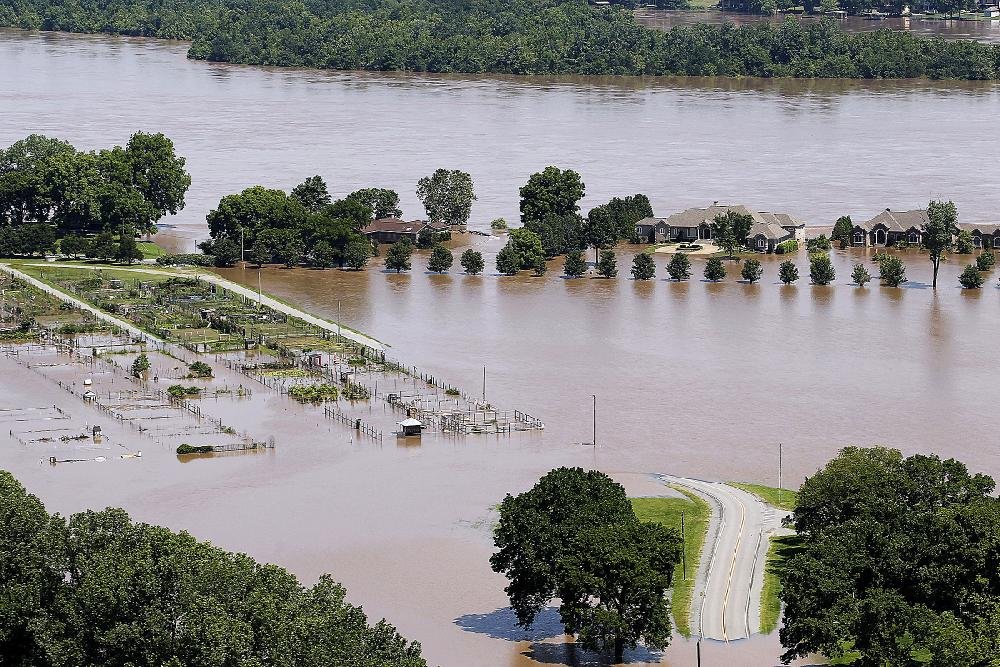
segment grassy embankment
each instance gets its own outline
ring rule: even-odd
[[[630,499],[636,515],[641,521],[656,522],[680,531],[681,525],[681,514],[684,513],[685,533],[685,543],[684,548],[687,567],[687,577],[684,577],[682,564],[678,564],[674,572],[671,605],[677,629],[684,636],[690,636],[691,632],[690,619],[694,585],[698,565],[708,529],[710,510],[709,504],[694,494],[682,489],[676,489],[686,497],[647,497]]]
[[[781,578],[787,559],[795,554],[799,538],[795,535],[771,537],[765,564],[764,579],[762,592],[760,630],[761,634],[768,634],[776,630],[781,610],[781,604],[779,596],[781,589]],[[727,482],[732,486],[753,494],[769,505],[788,511],[794,511],[797,500],[797,491],[751,483]]]

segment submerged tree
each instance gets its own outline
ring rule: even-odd
[[[431,222],[443,222],[453,226],[466,224],[470,216],[472,204],[476,199],[471,174],[458,170],[437,169],[432,175],[422,178],[418,181],[416,194],[423,204]]]
[[[634,257],[631,273],[635,280],[649,280],[655,277],[656,271],[656,265],[651,255],[645,252],[641,252]]]
[[[730,259],[734,259],[736,251],[743,248],[746,244],[748,234],[753,224],[753,218],[750,214],[740,213],[732,209],[723,214],[717,215],[711,224],[713,237],[717,245],[725,251]]]
[[[428,262],[427,270],[437,273],[441,273],[446,271],[452,267],[454,259],[452,252],[440,244],[435,244]]]
[[[972,254],[974,251],[974,244],[972,235],[966,228],[958,232],[956,240],[956,253],[961,254]]]
[[[586,262],[581,251],[578,250],[567,253],[564,264],[564,274],[571,278],[579,278],[586,272],[587,266]]]
[[[536,257],[532,268],[534,276],[539,277],[543,276],[547,270],[547,265],[545,257],[541,255]]]
[[[484,260],[481,252],[474,250],[470,248],[464,251],[460,258],[460,263],[465,272],[470,275],[477,275],[483,272],[484,266]]]
[[[509,241],[498,253],[496,257],[496,269],[500,274],[510,276],[516,275],[522,267],[522,263],[520,255],[513,244]],[[536,258],[542,255],[535,255]]]
[[[612,250],[605,250],[600,252],[599,260],[596,267],[598,275],[605,278],[613,278],[617,276],[617,264],[615,255]]]
[[[835,280],[835,270],[828,254],[822,253],[810,255],[810,278],[813,284],[818,285],[827,285]]]
[[[982,287],[985,281],[981,272],[975,265],[968,265],[959,276],[959,281],[962,287],[968,289],[977,289]]]
[[[988,249],[984,249],[976,259],[976,265],[979,270],[985,272],[991,270],[996,263],[995,256],[992,250]]]
[[[852,279],[857,286],[864,287],[871,281],[871,276],[867,269],[862,264],[856,263],[852,273]]]
[[[385,258],[385,269],[398,273],[402,271],[409,271],[411,267],[412,245],[408,240],[400,240],[391,245]]]
[[[880,276],[881,284],[891,287],[897,287],[906,281],[905,264],[898,256],[887,254],[883,260],[879,262]]]
[[[688,280],[691,276],[691,262],[689,257],[681,252],[674,253],[667,265],[667,271],[669,276],[672,280],[679,281]]]
[[[611,650],[619,661],[624,650],[642,642],[653,648],[664,648],[670,640],[670,624],[665,595],[670,585],[673,570],[680,557],[680,538],[675,530],[638,522],[623,488],[601,472],[562,467],[548,473],[532,489],[516,496],[507,495],[499,507],[500,519],[493,536],[498,551],[489,559],[494,570],[505,574],[510,582],[505,590],[520,624],[528,627],[555,596],[561,599],[560,614],[567,631],[577,634],[581,643],[590,649]]]
[[[830,239],[835,242],[839,242],[841,249],[845,249],[851,245],[854,225],[850,216],[842,216],[835,222]]]
[[[744,261],[741,273],[742,278],[751,284],[760,281],[763,275],[763,268],[761,262],[753,257]]]
[[[779,266],[779,279],[786,285],[792,284],[799,279],[799,272],[797,266],[790,260],[784,260]]]
[[[133,362],[130,368],[130,372],[133,377],[140,378],[150,369],[150,361],[145,353],[140,353]]]
[[[710,257],[707,262],[703,274],[706,279],[713,282],[716,282],[725,278],[726,276],[726,270],[720,258],[716,257]]]
[[[923,227],[923,243],[927,250],[933,268],[932,288],[936,288],[938,272],[943,253],[951,247],[954,235],[958,233],[957,222],[957,208],[953,202],[930,201],[927,210],[928,221]]]

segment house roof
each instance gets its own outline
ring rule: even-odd
[[[422,423],[418,420],[411,418],[409,418],[400,422],[399,421],[399,425],[404,427],[411,426],[422,426]]]
[[[769,240],[778,241],[782,241],[789,237],[791,233],[781,225],[775,222],[754,222],[748,234],[749,239],[762,235]]]
[[[415,234],[428,224],[424,221],[418,220],[408,222],[397,218],[383,218],[372,221],[362,229],[362,233],[369,234],[380,232],[390,232],[408,234]]]
[[[929,222],[926,210],[894,211],[887,208],[869,220],[855,225],[866,231],[871,231],[877,226],[881,224],[889,231],[903,232],[913,228],[920,229]]]
[[[640,220],[635,224],[638,226],[654,226],[661,223],[665,224],[666,220],[662,218],[652,217],[647,217]]]
[[[977,231],[983,235],[992,235],[1000,233],[1000,224],[996,223],[987,224],[979,223],[959,223],[958,227],[961,230],[966,230],[971,233]]]
[[[804,227],[805,223],[786,213],[760,212],[753,211],[742,205],[725,205],[713,204],[712,206],[700,208],[693,208],[673,214],[664,220],[672,227],[689,228],[697,227],[703,224],[711,224],[717,216],[732,212],[742,215],[750,215],[753,219],[755,224],[766,225],[776,225],[780,227]],[[756,231],[750,234],[755,235]]]

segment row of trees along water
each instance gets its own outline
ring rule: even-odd
[[[8,472],[0,471],[0,590],[0,653],[4,664],[38,667],[64,667],[86,665],[123,665],[169,667],[204,665],[311,667],[424,667],[420,644],[405,640],[385,620],[370,625],[362,609],[345,602],[346,590],[324,574],[312,587],[305,587],[290,573],[276,565],[263,565],[243,554],[229,553],[184,533],[133,521],[122,509],[84,512],[66,518],[49,514],[37,497],[29,494]]]
[[[794,77],[995,79],[1000,71],[1000,47],[967,40],[923,39],[903,31],[881,30],[848,35],[835,22],[803,23],[790,19],[778,27],[767,23],[740,26],[699,24],[658,31],[639,25],[630,11],[620,6],[592,7],[584,0],[516,0],[504,3],[421,0],[401,4],[393,0],[292,0],[280,3],[263,0],[181,0],[169,3],[147,0],[66,3],[59,0],[0,0],[0,25],[20,28],[134,35],[192,40],[188,57],[234,63],[338,69],[527,74],[789,76]],[[843,5],[849,11],[862,11],[872,4],[891,9],[895,0],[851,0]],[[749,10],[770,9],[772,0],[747,0]]]

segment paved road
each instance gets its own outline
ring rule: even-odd
[[[710,503],[712,513],[695,583],[692,614],[693,626],[703,638],[727,641],[747,638],[759,631],[761,594],[763,585],[763,572],[769,536],[780,528],[781,512],[767,505],[751,494],[722,483],[660,475],[664,482],[691,490]]]
[[[210,273],[184,274],[146,268],[115,266],[114,270],[166,276],[190,275],[256,301],[259,299],[263,305],[301,320],[332,333],[337,333],[350,340],[354,341],[378,351],[384,351],[386,345],[375,339],[358,332],[342,327],[337,324],[317,317],[276,300],[266,295],[258,295],[257,291]],[[93,308],[60,292],[11,267],[4,265],[6,270],[12,272],[51,293],[57,294],[95,313]],[[59,268],[93,269],[96,267],[58,263]],[[39,263],[32,266],[55,266],[47,263]]]

